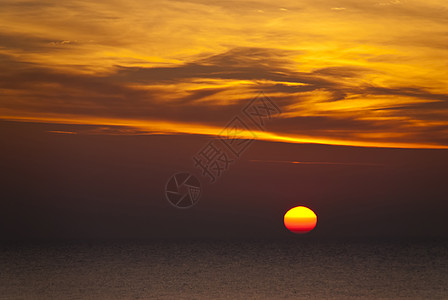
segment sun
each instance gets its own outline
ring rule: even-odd
[[[293,208],[292,208],[285,213],[284,218],[284,224],[287,229],[292,232],[298,234],[302,234],[307,233],[314,229],[317,223],[317,217],[315,213],[310,209],[306,207],[302,206],[298,206]]]

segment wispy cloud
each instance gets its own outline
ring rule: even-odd
[[[322,162],[301,161],[293,161],[273,160],[250,160],[250,162],[261,163],[266,163],[283,164],[287,164],[308,165],[336,165],[357,166],[384,166],[383,164],[373,163],[352,162],[326,162],[322,161]]]
[[[441,38],[446,36],[446,4],[439,1],[386,1],[380,5],[375,1],[341,1],[336,8],[331,1],[301,3],[286,1],[276,4],[263,0],[249,2],[193,1],[154,1],[149,7],[145,1],[126,2],[122,1],[89,3],[71,0],[60,4],[43,2],[35,3],[6,1],[0,16],[2,20],[0,58],[3,71],[0,75],[0,117],[5,119],[94,124],[107,127],[117,126],[122,134],[135,132],[213,134],[261,89],[282,107],[282,117],[272,124],[263,138],[287,142],[312,142],[349,145],[423,148],[448,147],[448,65],[444,65],[448,52]]]

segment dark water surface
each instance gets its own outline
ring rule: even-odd
[[[288,241],[281,240],[253,241],[156,241],[75,242],[4,244],[0,247],[0,299],[448,299],[448,243],[443,241],[319,241],[305,239]]]

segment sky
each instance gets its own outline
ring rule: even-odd
[[[275,225],[279,216],[296,203],[314,206],[324,215],[323,235],[428,235],[446,236],[446,191],[445,185],[448,142],[448,3],[442,0],[310,1],[72,1],[0,1],[0,129],[2,133],[1,166],[8,171],[3,174],[2,237],[165,237],[214,235],[209,225],[214,223],[219,234],[266,232],[274,236],[282,235],[284,228]],[[195,170],[191,158],[207,141],[220,135],[228,122],[261,91],[282,110],[263,130],[255,130],[256,142],[219,182],[211,186],[197,207],[186,213],[169,207],[161,195],[166,180],[177,170]],[[258,180],[269,190],[261,193],[254,180]]]
[[[270,1],[77,1],[50,2],[2,1],[0,36],[1,40],[0,55],[3,70],[0,81],[3,96],[0,105],[1,119],[27,120],[62,123],[127,126],[136,131],[217,134],[221,126],[235,110],[262,90],[280,104],[283,110],[282,119],[271,129],[276,136],[290,138],[294,141],[320,142],[347,145],[392,146],[428,148],[448,148],[447,131],[448,96],[447,39],[448,5],[445,1]]]

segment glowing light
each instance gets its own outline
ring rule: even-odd
[[[165,121],[159,121],[128,119],[82,117],[69,115],[53,114],[49,114],[38,117],[28,116],[0,115],[0,120],[53,123],[60,124],[87,125],[123,126],[138,130],[140,134],[197,134],[215,136],[225,136],[221,127],[197,123],[192,123]],[[261,131],[249,131],[243,130],[238,133],[238,138],[254,138],[254,133],[257,140],[271,141],[289,143],[304,143],[366,147],[396,148],[411,149],[448,149],[448,146],[442,145],[419,143],[402,143],[374,141],[360,141],[345,139],[334,139],[322,137],[316,137],[301,135],[281,135],[276,133]]]
[[[294,233],[301,234],[309,232],[314,229],[317,223],[317,217],[315,213],[310,209],[306,207],[302,206],[297,206],[287,211],[284,217],[284,224],[286,228],[290,231]]]

